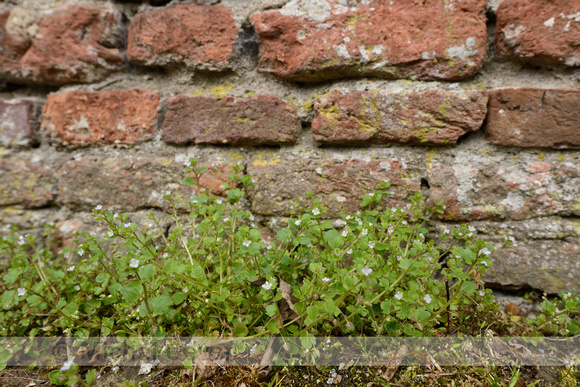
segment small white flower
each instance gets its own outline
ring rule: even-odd
[[[220,237],[216,237],[216,241],[218,242],[222,240],[221,239]]]
[[[446,228],[443,230],[443,234],[445,234],[445,235],[450,233],[450,230]]]
[[[166,252],[162,254],[161,256],[162,258],[166,258],[170,255]]]
[[[364,236],[366,236],[368,233],[368,229],[365,228],[361,230],[361,234]]]
[[[111,230],[109,230],[107,234],[108,236],[112,238],[114,236],[114,232]]]
[[[481,249],[479,253],[484,255],[488,256],[492,253],[491,252],[487,247],[483,247],[485,248]]]
[[[389,225],[387,230],[388,234],[389,234],[393,233],[394,229],[392,225]]]
[[[270,244],[266,246],[267,251],[268,250],[271,250],[273,248],[273,244]]]
[[[96,206],[95,209],[96,210],[100,210],[104,207],[100,204]]]
[[[348,220],[349,220],[353,217],[350,215],[346,215],[345,219]]]
[[[368,246],[370,249],[373,249],[375,245],[375,242],[371,241],[369,241]]]
[[[22,246],[22,245],[26,243],[23,237],[24,236],[20,236],[19,238],[18,245]]]
[[[315,216],[320,214],[320,210],[318,208],[314,208],[312,211],[313,215],[315,215]]]
[[[62,371],[66,371],[70,369],[73,364],[74,358],[64,363],[63,366],[59,369]]]
[[[360,216],[361,215],[361,211],[360,210],[356,212],[356,215]]]
[[[124,226],[126,228],[130,227],[132,224],[131,222],[127,222],[129,223],[125,223]]]
[[[229,217],[227,217],[223,219],[224,222],[228,222],[229,221]]]
[[[251,241],[247,239],[244,239],[243,244],[242,242],[243,246],[248,247],[251,245]]]
[[[268,281],[266,281],[262,286],[265,290],[269,291],[272,287],[274,285]]]
[[[489,264],[485,261],[482,261],[482,264],[487,267],[488,265]]]
[[[188,287],[184,287],[182,290],[183,293],[188,293]]]
[[[334,383],[334,377],[333,379],[332,377],[328,379],[326,383],[329,384],[329,385]]]
[[[397,261],[401,261],[402,257],[400,255],[398,256],[397,257]]]
[[[427,304],[430,304],[432,300],[431,296],[428,294],[423,297],[423,298]]]
[[[325,282],[329,282],[331,280],[327,277],[325,277],[321,279],[323,280],[321,281]]]
[[[368,277],[373,271],[372,269],[365,266],[361,271],[364,275]]]
[[[19,288],[17,289],[18,295],[18,296],[22,297],[22,296],[26,295],[26,289],[24,288]]]
[[[403,225],[407,225],[409,223],[405,220],[404,220],[400,223]]]
[[[367,194],[371,197],[374,197],[375,194],[373,193],[375,192]]]
[[[479,293],[479,295],[483,297],[484,295],[485,297],[485,291],[484,290],[480,290]]]
[[[79,285],[75,285],[74,289],[77,291],[80,291],[80,286]]]
[[[114,219],[118,218],[119,217],[118,213],[114,213],[113,218]]]
[[[351,249],[349,249],[349,251],[348,249],[346,253],[348,254],[352,254],[353,250]]]
[[[135,268],[135,269],[139,267],[139,260],[138,260],[134,258],[132,258],[129,265],[131,268]]]
[[[444,205],[441,207],[445,210],[446,209],[446,205]]]
[[[67,271],[72,272],[75,268],[75,266],[74,265],[70,266],[67,270]]]
[[[119,367],[118,366],[114,366],[112,369],[112,370],[115,374],[119,369]]]
[[[473,233],[474,232],[476,232],[476,230],[473,226],[469,225],[471,226],[468,226],[469,231]]]
[[[249,218],[247,218],[251,221],[254,221],[255,220],[255,216],[254,218],[253,214],[250,214]]]
[[[394,297],[398,300],[401,300],[403,297],[403,293],[401,291],[397,291],[397,292]]]
[[[301,222],[301,220],[296,220],[295,223],[296,226],[299,226]]]
[[[344,229],[346,230],[343,230],[341,234],[343,237],[347,237],[348,235],[348,230]]]
[[[221,204],[224,202],[220,199],[217,199],[216,202],[217,204]]]

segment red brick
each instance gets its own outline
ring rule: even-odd
[[[56,195],[56,183],[53,175],[48,168],[40,167],[34,165],[27,161],[20,159],[0,159],[0,206],[7,206],[18,205],[27,208],[43,207],[53,203]]]
[[[325,143],[360,144],[408,143],[437,145],[452,144],[456,143],[458,138],[468,132],[478,130],[483,123],[487,108],[487,96],[485,92],[472,91],[456,92],[437,90],[422,92],[396,93],[386,93],[375,91],[360,91],[344,94],[339,91],[334,91],[320,98],[314,107],[316,115],[312,123],[312,132],[314,140]]]
[[[274,10],[252,15],[251,21],[258,33],[262,44],[259,71],[271,73],[287,79],[302,81],[315,81],[348,77],[375,76],[385,78],[404,78],[457,80],[473,75],[480,69],[485,60],[487,34],[485,16],[486,0],[466,0],[459,2],[449,2],[441,0],[371,1],[352,7],[338,5],[336,1],[322,0],[315,2],[293,1],[280,10]]]
[[[453,156],[433,157],[428,170],[430,189],[430,201],[444,201],[446,208],[443,218],[448,220],[507,219],[518,220],[533,217],[551,215],[580,215],[580,166],[568,162],[535,160],[531,161],[518,160],[508,155],[481,155],[467,150]]]
[[[489,110],[485,132],[487,140],[491,143],[498,145],[526,147],[580,148],[580,90],[567,90],[525,89],[507,89],[495,90],[490,93]]]
[[[580,66],[580,58],[580,2],[576,0],[503,0],[497,11],[497,31],[495,37],[496,56],[508,58],[539,65],[555,65]]]
[[[16,8],[0,14],[0,76],[14,82],[35,83],[54,85],[61,85],[74,82],[87,83],[98,81],[113,71],[123,69],[122,57],[117,47],[120,41],[121,27],[118,19],[109,7],[91,7],[69,6],[42,12],[28,9]]]
[[[171,208],[170,203],[163,199],[164,193],[168,190],[172,191],[177,202],[177,207],[183,209],[189,209],[188,200],[195,192],[194,187],[181,184],[184,177],[184,165],[170,159],[160,158],[131,157],[121,158],[107,158],[92,156],[77,160],[69,161],[64,164],[58,174],[58,184],[60,197],[64,205],[75,211],[88,211],[100,204],[112,210],[119,211],[135,211],[148,208],[160,208],[167,209]],[[213,165],[200,163],[200,167],[206,165],[209,169],[202,177],[201,182],[202,188],[211,190],[216,195],[224,194],[221,184],[229,181],[229,174],[232,170],[225,164],[219,164]]]
[[[486,273],[483,277],[484,281],[490,286],[505,288],[535,288],[553,294],[563,291],[576,291],[580,285],[580,248],[578,244],[555,240],[541,240],[537,241],[519,241],[510,249],[499,248],[492,254],[493,270]]]
[[[34,128],[35,102],[23,99],[14,99],[12,100],[0,101],[0,145],[7,147],[29,147],[38,144],[38,140]]]
[[[232,97],[224,98],[188,97],[180,95],[168,99],[166,103],[167,111],[163,124],[162,140],[168,143],[182,145],[187,143],[204,144],[229,144],[239,146],[271,145],[294,144],[300,134],[301,128],[300,121],[295,112],[286,102],[277,97],[264,95],[254,96],[250,98],[236,98]]]
[[[255,186],[251,191],[252,210],[256,213],[264,215],[289,215],[300,207],[296,203],[296,199],[306,200],[306,192],[312,189],[328,210],[325,217],[338,217],[341,213],[358,211],[361,196],[376,189],[382,180],[388,180],[392,185],[393,196],[385,200],[386,205],[402,207],[407,204],[409,195],[420,189],[419,179],[408,177],[414,171],[405,169],[399,160],[379,160],[367,161],[354,159],[342,161],[335,160],[302,159],[286,160],[274,159],[269,161],[257,158],[252,165],[248,165],[248,173],[255,179]]]
[[[150,10],[137,14],[131,21],[129,32],[127,55],[130,62],[137,65],[168,67],[186,67],[192,69],[222,70],[229,67],[228,61],[237,35],[237,28],[233,19],[233,13],[229,8],[218,5],[202,5],[192,2],[185,4],[177,4],[166,8]]]
[[[136,89],[105,92],[74,91],[60,94],[50,94],[47,102],[43,109],[43,119],[41,125],[41,130],[51,136],[52,143],[68,146],[81,146],[93,144],[132,144],[150,138],[156,130],[157,116],[159,101],[159,93]]]

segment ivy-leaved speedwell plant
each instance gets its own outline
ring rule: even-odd
[[[178,212],[172,192],[165,192],[164,199],[171,203],[173,227],[167,236],[154,213],[149,216],[158,228],[141,228],[125,214],[112,213],[99,204],[92,215],[106,229],[101,239],[94,233],[85,233],[74,249],[66,248],[58,252],[37,242],[33,235],[18,235],[16,228],[0,240],[0,255],[5,265],[1,283],[2,288],[0,318],[1,336],[208,336],[317,336],[334,335],[431,336],[442,333],[484,335],[503,323],[489,317],[497,311],[490,291],[484,288],[481,275],[490,268],[493,244],[475,239],[475,229],[467,224],[441,231],[436,242],[428,238],[426,223],[432,215],[443,211],[442,204],[430,208],[421,193],[415,193],[406,208],[382,207],[383,197],[389,194],[389,182],[382,182],[377,189],[363,196],[360,212],[342,215],[342,228],[335,228],[324,216],[327,208],[309,192],[310,204],[276,233],[274,242],[267,243],[254,223],[254,216],[241,205],[246,188],[253,187],[252,178],[235,165],[228,184],[223,184],[226,197],[216,197],[201,188],[200,179],[206,168],[198,168],[196,160],[190,159],[185,169],[187,176],[183,183],[195,186],[197,194],[190,199],[190,210],[186,222]],[[537,326],[552,332],[578,330],[578,323],[569,313],[579,310],[576,294],[565,297],[565,314],[553,304],[546,305],[548,311]]]

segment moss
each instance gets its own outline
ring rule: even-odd
[[[253,118],[243,117],[239,117],[237,116],[233,118],[238,122],[250,124],[254,124],[256,121],[257,120]]]
[[[482,211],[486,214],[490,214],[502,217],[502,218],[505,217],[505,207],[503,206],[499,206],[499,207],[491,205],[486,205]]]
[[[544,153],[540,153],[539,155],[538,153],[538,157],[540,160],[544,160],[545,159],[545,155]]]
[[[435,156],[435,150],[433,149],[431,149],[427,151],[427,156],[426,169],[430,169],[431,168],[431,164],[433,160],[434,154]]]
[[[574,199],[572,206],[571,204],[571,211],[576,215],[580,215],[580,195]]]
[[[303,111],[306,113],[310,113],[313,109],[313,105],[314,105],[312,100],[306,100],[302,105]]]
[[[260,166],[264,167],[265,166],[273,165],[281,161],[281,159],[279,158],[270,158],[273,154],[273,152],[268,152],[268,154],[264,153],[265,152],[260,152],[256,157],[253,162],[254,167],[255,166]]]
[[[558,153],[558,158],[562,163],[565,159],[565,155],[560,153],[559,155]]]

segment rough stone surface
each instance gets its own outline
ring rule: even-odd
[[[177,4],[167,8],[151,10],[139,13],[131,21],[129,32],[127,55],[130,62],[137,65],[169,67],[179,67],[183,66],[194,69],[221,70],[230,67],[228,62],[238,30],[234,22],[232,11],[228,8],[218,5],[203,5],[192,2],[185,4]]]
[[[17,7],[0,15],[0,76],[15,82],[61,85],[69,83],[88,83],[100,80],[112,71],[123,69],[122,57],[119,51],[121,31],[119,20],[110,7],[91,7],[69,6],[46,11],[39,11]]]
[[[562,291],[576,291],[580,285],[580,245],[561,241],[519,241],[510,249],[499,248],[492,254],[493,272],[489,271],[482,277],[489,285],[501,288],[535,288],[552,294]]]
[[[449,2],[441,0],[381,1],[360,2],[356,7],[340,5],[336,1],[318,0],[299,0],[290,2],[281,9],[256,14],[250,18],[262,41],[259,71],[272,73],[284,78],[301,81],[315,81],[346,77],[375,76],[387,78],[448,79],[461,79],[475,74],[483,65],[486,54],[486,41],[487,35],[485,17],[486,0],[466,0],[459,2]]]
[[[164,121],[162,139],[167,143],[184,145],[188,143],[203,144],[226,144],[246,146],[294,144],[301,132],[301,123],[294,110],[290,108],[286,102],[277,97],[262,95],[249,98],[236,98],[232,97],[224,98],[188,97],[180,95],[168,99],[166,103],[167,111]]]
[[[580,148],[580,90],[512,89],[495,90],[490,93],[489,110],[485,131],[487,140],[492,143],[498,145],[526,147]]]
[[[177,202],[177,207],[181,209],[189,209],[188,200],[195,192],[194,186],[187,186],[181,183],[184,176],[184,165],[171,159],[161,158],[130,157],[124,158],[107,158],[90,156],[79,160],[68,161],[63,165],[58,174],[58,182],[59,194],[64,205],[75,211],[88,211],[100,204],[111,210],[120,211],[133,211],[149,208],[160,208],[167,209],[171,208],[170,203],[162,198],[166,191],[171,191]],[[232,170],[224,164],[222,165],[204,165],[210,168],[201,178],[201,187],[221,196],[224,192],[221,186],[224,182],[229,182],[229,174]]]
[[[133,89],[104,92],[77,91],[58,94],[50,94],[47,102],[43,109],[43,119],[41,125],[41,130],[49,135],[54,143],[70,146],[80,146],[92,144],[133,144],[138,141],[146,139],[152,136],[156,130],[157,118],[157,112],[160,98],[158,93],[144,90]]]
[[[580,7],[580,3],[576,0],[504,0],[497,9],[497,32],[495,36],[496,54],[500,57],[505,57],[541,65],[555,65],[580,66]]]
[[[0,145],[8,148],[15,147],[28,147],[36,145],[38,141],[34,128],[34,112],[35,104],[33,101],[22,99],[0,101]]]
[[[356,144],[411,143],[433,145],[454,144],[460,136],[468,132],[478,130],[483,123],[487,109],[487,93],[474,91],[454,92],[439,90],[432,90],[421,93],[417,92],[389,94],[376,91],[359,91],[345,94],[336,90],[319,99],[314,107],[316,116],[312,123],[312,135],[315,140],[323,143]]]
[[[482,155],[464,151],[452,156],[434,157],[428,170],[430,189],[430,200],[435,201],[441,200],[447,205],[442,218],[451,220],[502,219],[522,219],[533,217],[551,215],[580,215],[580,165],[567,162],[548,162],[540,160],[527,162],[518,161],[517,156],[497,155]]]
[[[43,207],[53,203],[56,195],[56,182],[52,173],[46,168],[36,166],[22,159],[0,159],[0,206],[11,206],[15,205],[27,208]]]
[[[401,162],[396,160],[381,160],[367,161],[354,159],[348,160],[327,160],[305,159],[282,160],[278,159],[264,159],[258,156],[248,168],[248,173],[255,179],[255,186],[251,192],[252,212],[263,215],[289,215],[305,204],[307,191],[312,190],[328,209],[324,217],[336,217],[345,212],[356,212],[359,208],[361,196],[376,189],[381,181],[386,180],[392,185],[391,189],[393,196],[385,199],[388,206],[404,206],[409,195],[420,189],[420,180],[409,177],[412,171],[404,169]],[[303,201],[297,204],[296,200]]]

